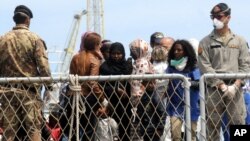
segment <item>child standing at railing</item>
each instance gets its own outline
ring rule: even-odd
[[[118,125],[116,121],[110,116],[114,114],[114,111],[112,105],[108,104],[107,107],[106,107],[101,110],[105,110],[104,111],[100,113],[105,113],[100,116],[96,131],[96,141],[117,141],[119,140],[118,133]]]
[[[156,85],[156,81],[155,80],[151,80],[147,81],[148,80],[143,80],[142,84],[145,88],[145,92],[142,96],[140,101],[138,105],[138,112],[140,124],[140,133],[144,140],[145,141],[150,141],[148,140],[156,141],[160,141],[160,137],[162,136],[164,129],[165,122],[166,118],[166,112],[165,107],[163,103],[159,94],[154,92],[157,90],[155,89]]]

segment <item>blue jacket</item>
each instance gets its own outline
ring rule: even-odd
[[[167,96],[169,99],[168,103],[167,104],[167,113],[171,116],[175,116],[179,117],[184,118],[185,100],[184,88],[182,85],[182,81],[178,79],[171,79],[169,83],[168,89],[167,92]],[[195,70],[190,71],[182,70],[184,71],[179,71],[173,67],[169,66],[166,71],[167,74],[175,73],[184,75],[185,76],[190,78],[191,85],[190,90],[191,118],[192,121],[197,121],[200,113],[199,106],[199,89],[198,82],[200,78],[200,72],[198,68],[193,69]]]

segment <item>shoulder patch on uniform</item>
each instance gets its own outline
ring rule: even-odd
[[[202,47],[199,46],[198,49],[198,55],[201,55],[203,51]]]
[[[234,45],[229,45],[229,48],[239,48],[239,46],[232,44]]]

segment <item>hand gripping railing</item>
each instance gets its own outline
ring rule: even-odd
[[[200,90],[200,110],[201,116],[200,114],[201,124],[200,141],[205,141],[207,140],[206,135],[206,120],[205,103],[205,80],[211,78],[228,79],[248,79],[250,78],[250,74],[248,73],[234,73],[230,74],[226,73],[222,73],[220,74],[206,74],[202,75],[199,82]]]

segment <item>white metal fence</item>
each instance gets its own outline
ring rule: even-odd
[[[200,117],[201,121],[201,131],[199,135],[201,141],[208,140],[210,141],[223,139],[230,140],[229,130],[230,126],[234,124],[239,125],[244,125],[246,124],[245,120],[246,114],[250,114],[245,110],[244,91],[242,90],[243,84],[241,88],[237,88],[234,97],[229,97],[223,92],[217,88],[209,86],[209,81],[213,81],[213,79],[220,79],[224,81],[227,86],[233,85],[236,79],[240,79],[244,81],[250,79],[250,74],[242,74],[240,73],[230,74],[205,74],[201,77],[200,82],[200,109],[201,113]]]
[[[67,72],[62,72],[60,69],[64,63],[63,61],[65,56],[64,57],[65,52],[64,50],[56,48],[56,47],[53,48],[47,51],[49,59],[49,63],[51,68],[52,74],[53,77],[64,76],[65,76],[69,73]]]
[[[89,102],[87,97],[82,96],[81,86],[86,86],[88,81],[97,81],[104,85],[99,85],[104,89],[110,84],[118,84],[124,81],[130,82],[132,80],[148,81],[158,79],[167,79],[171,80],[176,79],[180,80],[180,86],[183,87],[185,95],[185,101],[183,98],[185,105],[185,136],[188,141],[192,140],[191,139],[190,103],[189,90],[190,84],[187,78],[178,74],[166,74],[162,75],[154,74],[148,74],[146,75],[129,75],[107,76],[86,76],[77,77],[79,76],[61,77],[50,77],[12,78],[0,78],[0,95],[1,111],[0,115],[2,123],[5,122],[5,125],[1,124],[4,133],[3,140],[6,140],[11,136],[6,133],[6,128],[13,133],[11,137],[12,139],[23,140],[30,140],[34,139],[33,135],[34,129],[29,130],[33,126],[42,131],[42,140],[84,140],[83,136],[88,135],[88,129],[91,128],[95,130],[94,134],[97,134],[98,126],[91,123],[92,118],[96,118],[100,127],[102,117],[103,116],[98,116],[91,110],[89,114],[87,109],[93,110],[96,105],[102,104],[98,102],[93,105],[93,102]],[[45,119],[38,119],[42,123],[35,124],[36,119],[35,118],[34,123],[30,123],[30,127],[24,126],[27,118],[34,118],[38,116],[32,117],[29,117],[30,112],[24,106],[26,102],[19,98],[23,93],[25,97],[31,94],[37,94],[43,98],[44,109],[41,115]],[[10,124],[15,121],[8,117],[12,116],[7,113],[9,109],[16,114],[12,115],[16,121],[15,122],[21,124],[14,126]],[[125,133],[124,137],[119,135],[112,139],[114,140],[118,137],[119,141],[124,139],[126,134],[130,139],[130,133],[127,133],[125,128]],[[87,136],[86,140],[98,140],[99,135],[94,135],[92,136]],[[52,132],[52,134],[46,137],[44,131],[45,128]],[[116,85],[111,87],[114,92],[112,95],[116,95]],[[128,113],[123,113],[122,118],[126,116],[132,118]],[[28,98],[27,102],[29,105],[29,100],[39,100],[39,98],[31,99]],[[118,107],[112,106],[113,109],[116,113]],[[109,94],[103,93],[110,103],[110,99],[106,96]],[[49,92],[45,90],[50,90],[53,86],[53,91]],[[12,109],[12,104],[16,105],[15,109]],[[116,117],[114,113],[108,117]],[[139,126],[142,120],[139,116]],[[128,124],[132,124],[132,119],[130,119]],[[150,85],[145,85],[145,91],[149,86]],[[119,124],[126,125],[123,123],[115,121]],[[111,126],[105,131],[108,133]],[[62,87],[66,84],[70,87]],[[66,93],[64,88],[68,88]],[[123,101],[118,99],[118,103]],[[90,87],[90,92],[94,92],[93,91]],[[103,124],[107,121],[102,120]],[[155,104],[153,108],[158,107]],[[141,115],[146,115],[146,113],[142,113]],[[35,114],[39,114],[36,110]],[[83,122],[87,120],[87,124]],[[11,125],[11,129],[7,128]],[[42,125],[38,127],[34,125]],[[158,130],[156,126],[154,130]],[[147,132],[144,136],[148,136]],[[35,91],[41,88],[40,91]],[[169,128],[164,130],[169,131]],[[121,107],[125,109],[128,107]],[[149,94],[146,91],[145,94]],[[107,120],[111,122],[113,120]],[[141,130],[144,127],[140,127]],[[137,130],[133,131],[137,133]],[[39,140],[37,137],[35,140]],[[167,139],[163,138],[161,139],[165,140]],[[22,114],[18,113],[21,111]],[[140,133],[141,138],[143,138]],[[125,127],[130,128],[132,127]]]

